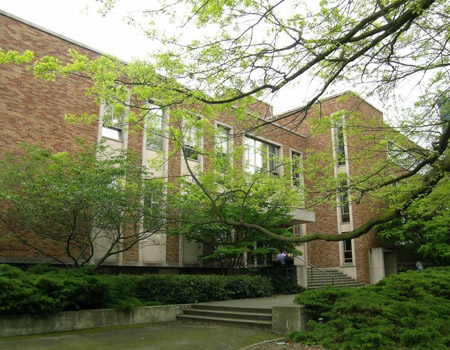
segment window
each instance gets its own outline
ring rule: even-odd
[[[397,165],[405,169],[409,169],[415,166],[418,160],[411,154],[406,150],[399,146],[393,142],[389,141],[387,144],[387,151],[388,159]]]
[[[345,165],[346,161],[345,156],[345,152],[344,131],[344,127],[342,123],[342,121],[335,126],[334,131],[334,137],[336,157],[339,166],[340,165]]]
[[[231,132],[230,128],[221,125],[217,125],[215,136],[215,148],[218,154],[222,154],[224,156],[228,155],[229,151],[229,144]]]
[[[339,193],[339,199],[341,215],[341,223],[344,224],[350,223],[350,208],[349,201],[348,188],[345,182],[341,183],[341,186],[338,191]]]
[[[301,170],[300,166],[301,160],[301,154],[297,152],[293,151],[291,153],[291,161],[292,167],[291,165],[292,180],[292,184],[297,187],[301,187]]]
[[[345,263],[353,263],[352,248],[352,240],[350,239],[348,239],[343,241],[344,262]]]
[[[300,225],[293,225],[292,228],[293,235],[298,236],[303,236],[305,235],[305,231],[302,224],[298,224]]]
[[[144,204],[143,227],[145,231],[149,232],[154,231],[160,228],[163,222],[163,214],[164,210],[161,206],[162,192],[162,187],[158,181],[149,179],[144,180]]]
[[[274,175],[279,175],[279,168],[280,166],[278,161],[279,155],[279,147],[274,145],[263,142],[249,137],[245,137],[245,151],[244,155],[245,159],[245,165],[246,171],[252,174],[261,171],[266,171]]]
[[[118,141],[122,141],[122,136],[123,122],[125,110],[123,106],[114,106],[109,103],[105,102],[102,104],[101,111],[102,115],[101,116],[103,124],[102,129],[102,137],[104,137]]]
[[[163,115],[162,110],[155,106],[151,106],[152,110],[148,113],[147,120],[147,125],[146,130],[147,138],[146,145],[148,149],[152,149],[154,150],[161,151],[163,147]]]
[[[197,129],[194,125],[187,125],[185,130],[184,131],[184,144],[183,149],[184,153],[188,159],[194,160],[198,160],[199,159],[199,155],[197,149],[199,145],[199,139]]]

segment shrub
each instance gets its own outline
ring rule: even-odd
[[[300,293],[305,289],[297,284],[297,278],[295,270],[284,270],[282,267],[277,269],[271,269],[265,271],[266,276],[271,279],[273,286],[275,294],[281,294],[288,295],[293,294]]]
[[[24,272],[17,268],[6,265],[0,265],[0,315],[23,314],[23,313],[42,314],[68,310],[103,308],[116,308],[122,310],[130,310],[136,307],[146,305],[174,304],[191,303],[239,298],[261,297],[271,295],[273,291],[271,281],[265,277],[255,276],[184,275],[99,275],[93,274],[91,268],[73,269],[54,268],[42,265]]]
[[[155,301],[165,304],[173,303],[177,304],[203,302],[216,300],[227,300],[237,298],[244,298],[261,297],[271,295],[273,291],[270,280],[266,278],[258,276],[229,276],[207,275],[146,275],[137,281],[138,297],[146,302]]]
[[[389,276],[375,285],[357,289],[335,289],[329,288],[322,290],[304,292],[296,297],[296,302],[305,305],[305,311],[312,318],[308,325],[310,330],[303,332],[293,332],[288,336],[295,341],[307,341],[317,343],[331,349],[378,349],[447,349],[450,345],[450,330],[448,326],[450,319],[450,268],[442,269],[428,269],[423,272],[414,271],[399,275]],[[317,322],[319,317],[324,319],[323,324]]]
[[[0,267],[0,314],[7,314],[5,315],[20,313],[28,313],[32,307],[30,302],[34,295],[36,294],[34,286],[23,271],[17,268],[2,264]]]

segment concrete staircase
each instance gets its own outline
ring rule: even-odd
[[[365,285],[361,283],[334,269],[322,269],[328,273],[327,274],[317,269],[313,269],[313,274],[311,278],[311,270],[309,267],[307,270],[307,285],[308,289],[317,289],[326,287],[332,285],[332,280],[331,276],[333,275],[334,287],[358,287]]]
[[[177,316],[177,320],[182,321],[190,321],[232,324],[268,328],[272,328],[272,312],[271,308],[253,308],[229,306],[201,304],[193,304],[183,308],[183,314]]]

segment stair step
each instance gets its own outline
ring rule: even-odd
[[[323,288],[329,286],[333,286],[338,288],[351,287],[360,287],[365,285],[350,277],[335,269],[323,269],[323,271],[318,270],[314,269],[311,277],[311,269],[308,268],[306,278],[307,276],[307,285],[309,289],[316,289]]]
[[[333,284],[335,285],[329,284],[313,284],[308,286],[308,288],[318,288],[330,286],[337,287],[348,287],[359,286],[363,286],[363,284],[355,283],[351,283],[353,284]]]
[[[230,323],[242,325],[246,325],[264,327],[272,327],[272,321],[254,320],[250,320],[231,318],[224,318],[210,317],[191,315],[178,315],[176,320],[187,321],[206,321],[216,323]]]
[[[365,285],[360,283],[358,284],[354,283],[356,284],[342,285],[336,285],[332,286],[335,288],[339,288],[356,287],[362,287]],[[308,286],[308,289],[318,289],[323,288],[327,286],[331,286],[331,284],[327,285],[322,285],[318,286],[312,285],[314,286]]]
[[[271,315],[273,313],[272,312],[271,308],[253,308],[247,307],[225,306],[217,305],[199,304],[194,304],[190,305],[191,310],[192,309],[201,310],[205,310],[226,311],[230,311],[240,313],[250,313],[267,314]]]
[[[327,276],[315,276],[312,278],[309,277],[306,279],[314,281],[315,280],[331,280],[331,277]],[[336,280],[353,280],[353,279],[347,276],[333,276],[333,279]]]
[[[239,319],[261,321],[259,320],[266,321],[272,321],[272,315],[264,313],[253,313],[230,311],[207,310],[195,309],[183,309],[183,315],[198,316],[206,317],[223,318],[230,318]]]
[[[356,283],[360,283],[355,280],[351,279],[347,280],[334,280],[333,283],[335,284],[339,284]],[[308,281],[308,283],[327,284],[332,283],[332,280],[330,279],[328,280],[318,280]]]

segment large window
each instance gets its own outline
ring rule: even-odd
[[[163,195],[162,188],[158,182],[154,180],[149,179],[144,181],[144,205],[143,226],[144,230],[150,232],[160,228],[163,222],[164,209],[161,204]]]
[[[334,129],[334,139],[336,156],[338,164],[339,165],[345,165],[346,161],[345,156],[345,150],[344,133],[344,129],[343,122],[342,121],[337,123]]]
[[[150,106],[151,110],[147,116],[147,125],[146,130],[147,138],[146,145],[148,149],[152,149],[154,150],[161,151],[163,147],[163,114],[161,109],[154,109],[158,107]]]
[[[352,246],[352,240],[350,239],[348,239],[343,241],[343,247],[344,259],[344,263],[353,263]]]
[[[199,159],[199,155],[197,150],[199,146],[199,140],[198,131],[194,124],[190,124],[192,125],[185,125],[184,136],[183,141],[184,145],[183,147],[183,151],[186,157],[191,160],[197,160]]]
[[[346,183],[347,182],[342,182],[340,187],[338,191],[339,193],[339,202],[341,214],[341,223],[344,224],[350,223],[350,208],[348,191],[348,187]]]
[[[229,152],[229,147],[231,131],[230,128],[221,125],[217,125],[215,136],[215,149],[217,153],[222,155],[224,156],[228,156]]]
[[[397,165],[405,169],[410,169],[414,167],[417,163],[417,159],[410,153],[406,150],[399,146],[393,142],[389,141],[387,144],[387,149],[388,159]]]
[[[292,164],[291,168],[292,178],[292,182],[294,186],[299,187],[301,186],[301,154],[297,152],[293,151],[291,153],[291,164]]]
[[[279,175],[280,170],[279,157],[280,150],[278,146],[263,142],[253,138],[245,137],[245,167],[246,171],[250,173],[254,173],[264,171],[268,172],[274,175]]]
[[[118,141],[122,141],[123,126],[123,122],[125,111],[124,106],[114,106],[110,103],[104,102],[101,107],[102,129],[102,137],[112,139]]]

